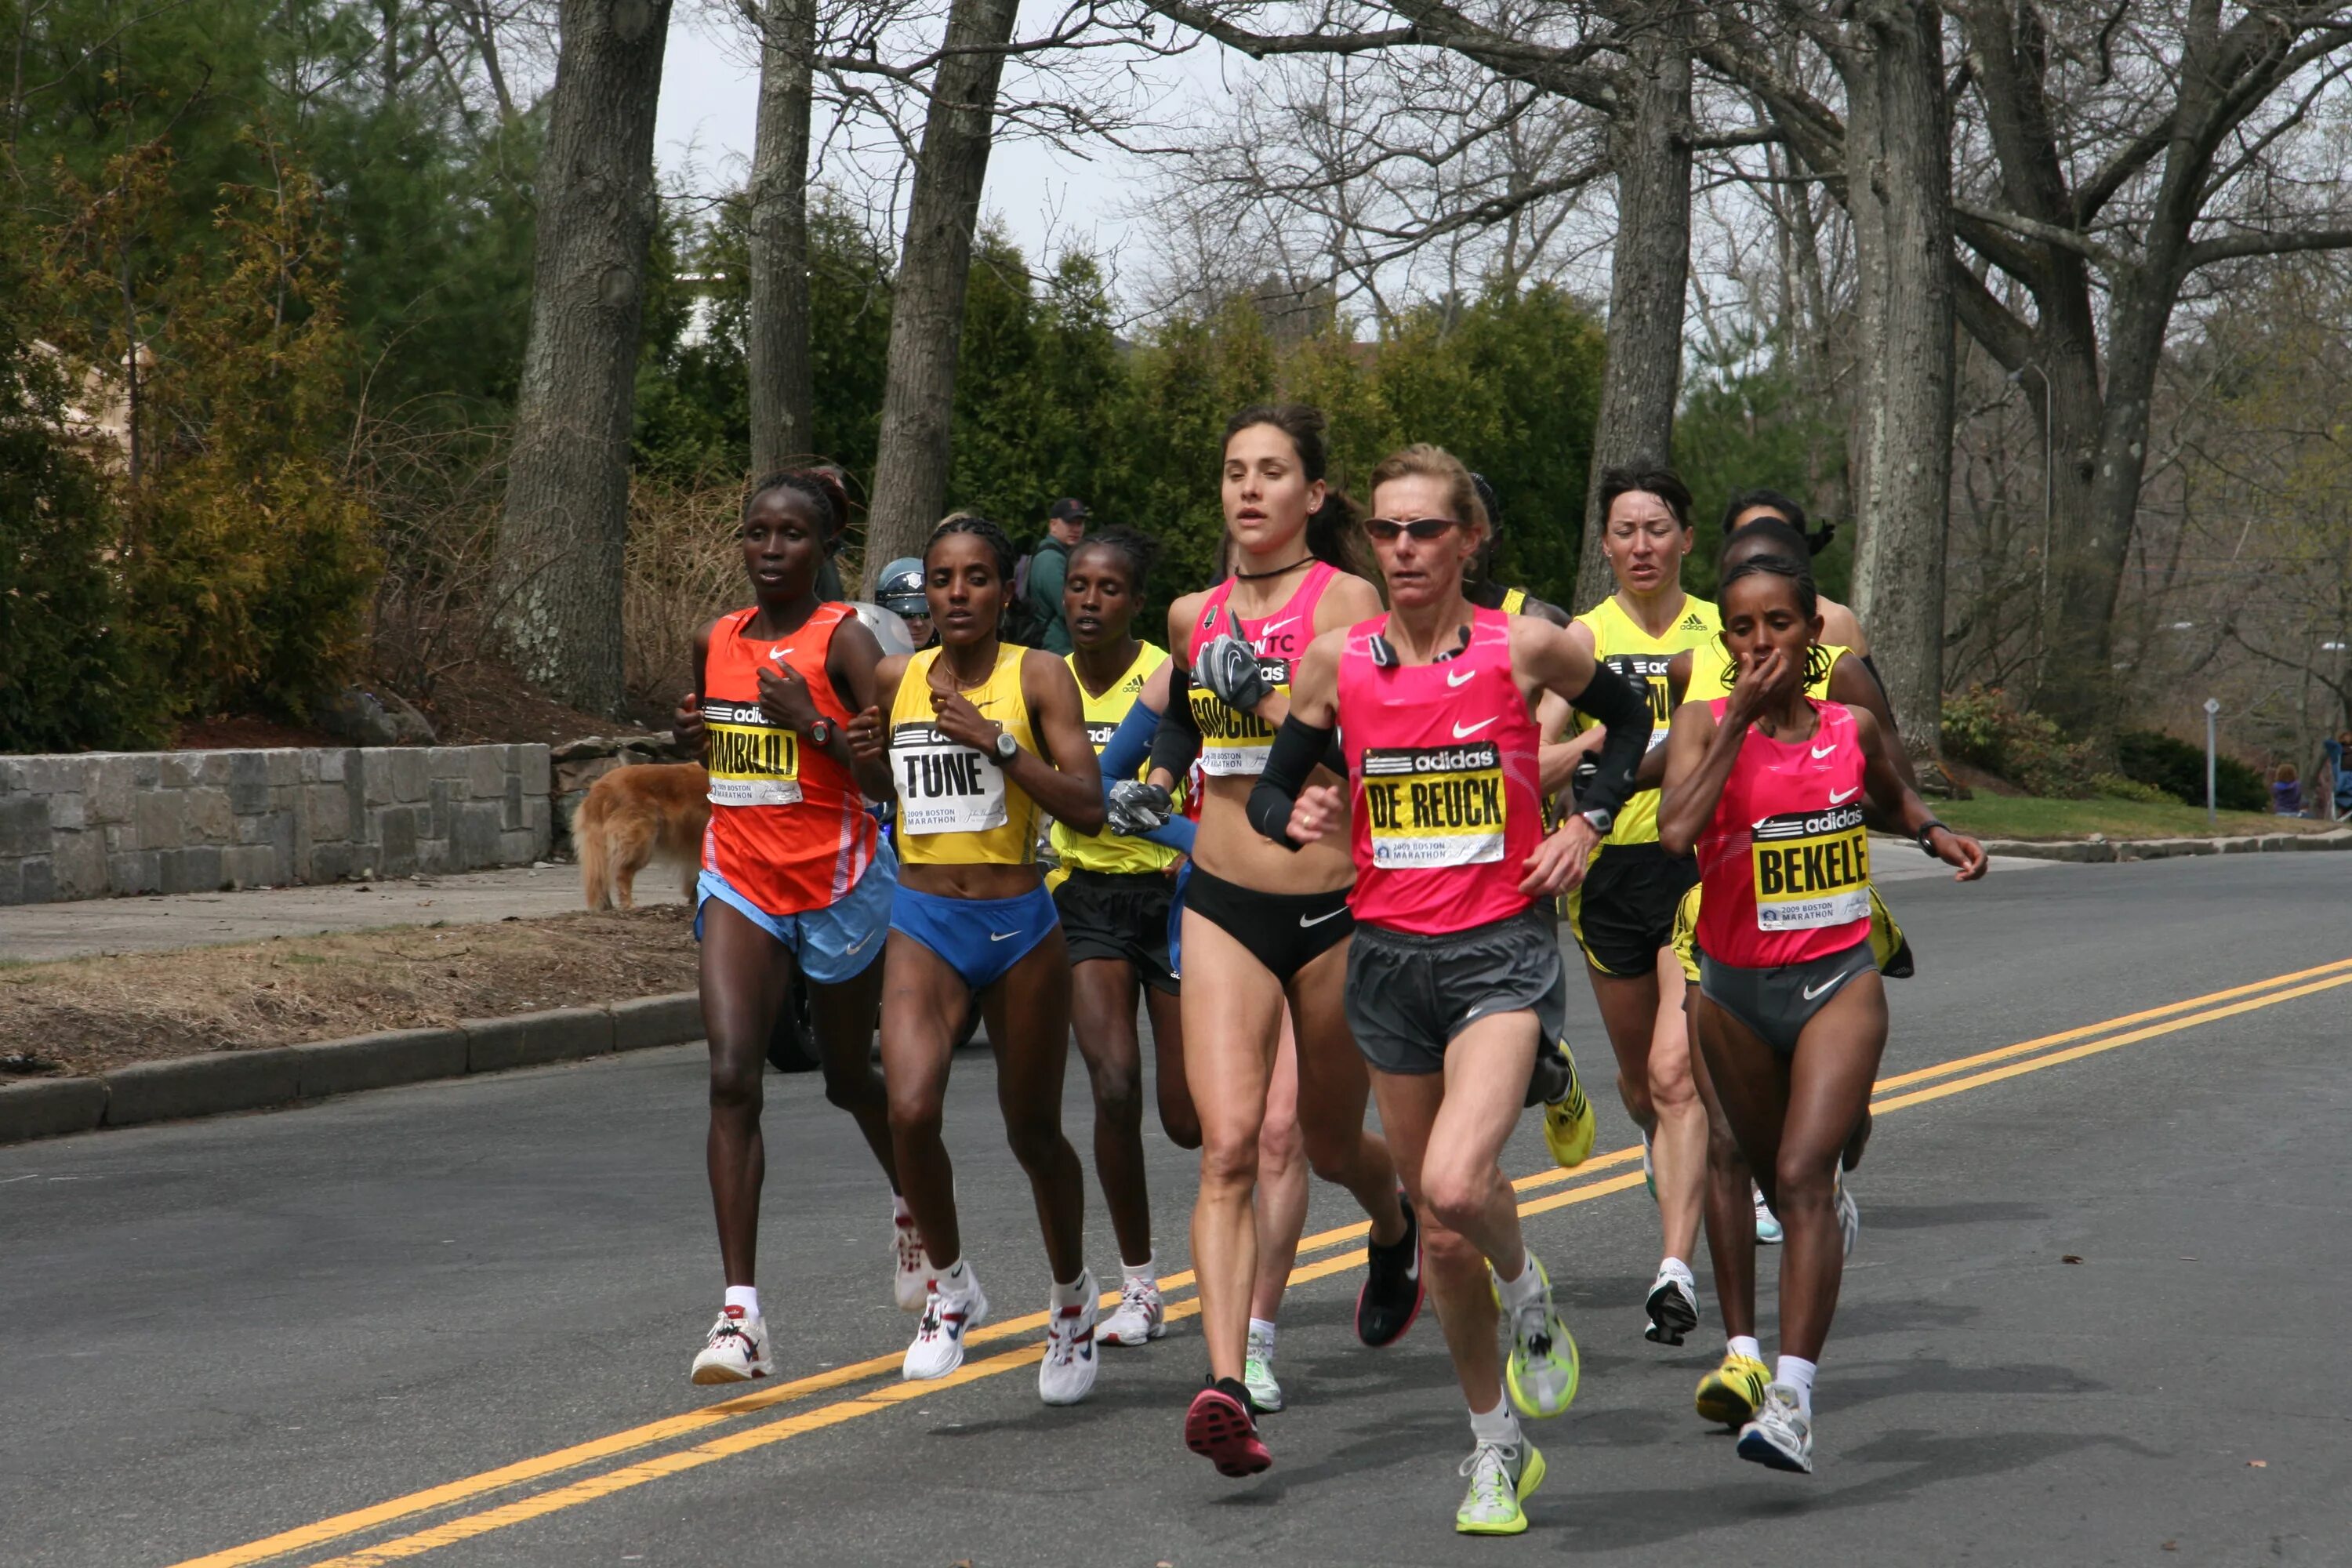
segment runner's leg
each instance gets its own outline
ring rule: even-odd
[[[1030,1181],[1054,1280],[1063,1284],[1077,1279],[1083,1269],[1084,1168],[1061,1128],[1061,1105],[1069,1037],[1071,980],[1063,935],[1057,926],[980,998],[998,1066],[998,1098],[1009,1143]]]
[[[1139,983],[1132,964],[1108,959],[1090,959],[1070,968],[1070,1008],[1076,1041],[1088,1073],[1094,1099],[1093,1156],[1124,1264],[1137,1267],[1152,1261],[1153,1247],[1141,1135],[1143,1095],[1140,1080],[1140,1049],[1136,1023]]]
[[[1258,1244],[1253,1202],[1272,1051],[1284,998],[1274,976],[1231,933],[1188,908],[1181,919],[1186,980],[1181,994],[1187,1075],[1202,1131],[1201,1178],[1192,1226],[1192,1252],[1202,1305],[1202,1321],[1213,1377],[1238,1381],[1242,1374]]]

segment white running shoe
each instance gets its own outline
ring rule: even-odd
[[[1097,1344],[1118,1346],[1139,1346],[1166,1333],[1163,1305],[1157,1281],[1131,1279],[1125,1282],[1120,1300],[1108,1318],[1100,1321],[1095,1334]]]
[[[1775,1245],[1783,1241],[1783,1227],[1761,1194],[1760,1188],[1751,1184],[1755,1221],[1755,1237],[1758,1243],[1763,1245]]]
[[[945,1376],[963,1362],[966,1333],[985,1321],[990,1306],[975,1275],[968,1268],[969,1290],[960,1296],[941,1291],[935,1281],[928,1292],[917,1335],[906,1352],[902,1363],[902,1376],[908,1380],[926,1380]]]
[[[768,1375],[772,1369],[768,1356],[769,1343],[761,1316],[746,1314],[742,1307],[724,1307],[692,1364],[691,1382],[701,1386],[749,1381]]]
[[[1084,1271],[1076,1286],[1081,1300],[1055,1311],[1049,1303],[1045,1352],[1039,1367],[1038,1386],[1041,1400],[1047,1405],[1069,1405],[1081,1402],[1093,1388],[1098,1371],[1096,1347],[1098,1290],[1091,1271]]]
[[[1243,1382],[1245,1391],[1257,1412],[1275,1413],[1285,1409],[1285,1394],[1273,1371],[1273,1344],[1263,1335],[1253,1328],[1247,1338]]]
[[[898,1310],[912,1313],[923,1310],[930,1281],[930,1267],[913,1218],[910,1215],[903,1216],[894,1215],[893,1248],[894,1263],[894,1295]]]
[[[1696,1327],[1699,1318],[1695,1279],[1688,1268],[1678,1260],[1670,1258],[1663,1261],[1644,1306],[1650,1321],[1643,1336],[1652,1342],[1680,1346],[1686,1333]]]
[[[1755,1416],[1740,1429],[1736,1450],[1739,1458],[1780,1470],[1811,1474],[1812,1426],[1810,1419],[1801,1409],[1795,1388],[1776,1382],[1767,1386],[1764,1402]]]
[[[1842,1237],[1843,1255],[1850,1257],[1857,1243],[1861,1227],[1857,1205],[1841,1181],[1833,1178],[1835,1212]]]

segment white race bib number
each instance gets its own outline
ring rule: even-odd
[[[951,833],[979,833],[1001,826],[1008,820],[1005,778],[995,759],[950,740],[928,724],[911,721],[893,728],[891,747],[899,795],[898,830],[919,836]]]

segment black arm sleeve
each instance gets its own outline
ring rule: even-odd
[[[1579,791],[1578,803],[1580,809],[1602,809],[1615,815],[1634,791],[1634,773],[1647,749],[1654,719],[1645,694],[1607,665],[1596,662],[1593,677],[1583,692],[1574,699],[1574,706],[1605,726],[1607,736],[1595,759],[1595,777]]]
[[[1312,727],[1291,716],[1280,727],[1270,748],[1267,763],[1246,802],[1245,815],[1255,831],[1292,851],[1303,847],[1288,837],[1287,826],[1296,800],[1313,769],[1322,762],[1335,737],[1334,727]]]
[[[1164,769],[1181,784],[1201,749],[1202,738],[1189,700],[1189,670],[1183,663],[1171,660],[1167,704],[1155,734],[1149,759],[1150,770]]]

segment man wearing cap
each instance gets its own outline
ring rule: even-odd
[[[1038,645],[1055,655],[1068,655],[1074,648],[1063,615],[1063,589],[1069,555],[1084,539],[1090,514],[1083,502],[1064,497],[1049,508],[1046,537],[1030,560],[1025,598],[1039,628]]]

